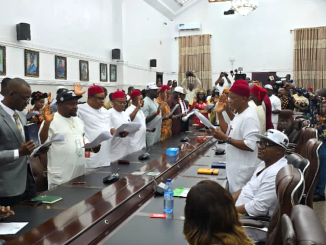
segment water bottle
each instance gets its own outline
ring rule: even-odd
[[[173,187],[171,181],[171,179],[167,179],[166,186],[165,184],[164,199],[164,211],[166,214],[170,214],[173,213],[174,203],[174,198]]]

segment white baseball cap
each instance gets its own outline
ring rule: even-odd
[[[177,92],[182,94],[186,94],[183,87],[179,86],[177,86],[174,90],[174,92]]]
[[[146,86],[146,90],[152,90],[160,88],[158,87],[157,87],[156,83],[148,83]]]
[[[272,90],[273,89],[272,85],[268,84],[267,85],[266,84],[264,88],[267,89],[271,89]]]
[[[259,138],[257,139],[265,139],[270,141],[284,148],[285,149],[287,149],[289,142],[289,140],[287,136],[283,133],[275,129],[268,129],[270,130],[266,131],[264,135],[259,134],[255,135]]]

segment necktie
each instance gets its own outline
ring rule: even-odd
[[[22,138],[23,140],[24,138],[23,131],[19,120],[19,116],[18,116],[17,112],[14,112],[13,116],[15,120],[17,126],[21,134]]]
[[[186,110],[185,104],[183,100],[182,103],[184,109],[184,113],[187,113]]]

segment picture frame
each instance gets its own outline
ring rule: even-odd
[[[103,82],[107,82],[108,80],[108,78],[107,73],[108,75],[107,68],[107,64],[101,63],[100,64],[100,81]]]
[[[25,76],[30,77],[39,77],[39,61],[40,59],[39,52],[34,51],[25,49],[24,59],[25,61]]]
[[[117,80],[117,65],[110,64],[110,82],[116,82]]]
[[[80,77],[80,81],[89,81],[89,63],[88,61],[80,60],[79,61],[79,67]]]
[[[55,55],[55,79],[60,79],[67,80],[67,58],[62,56],[59,56]]]
[[[6,75],[6,47],[4,46],[0,46],[0,75]]]

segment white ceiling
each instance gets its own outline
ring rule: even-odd
[[[186,4],[183,6],[179,5],[175,0],[143,0],[150,5],[165,16],[171,20],[173,20],[180,14],[188,9],[192,6],[200,1],[208,1],[206,0],[191,0]],[[183,1],[179,0],[177,1],[181,2]]]

